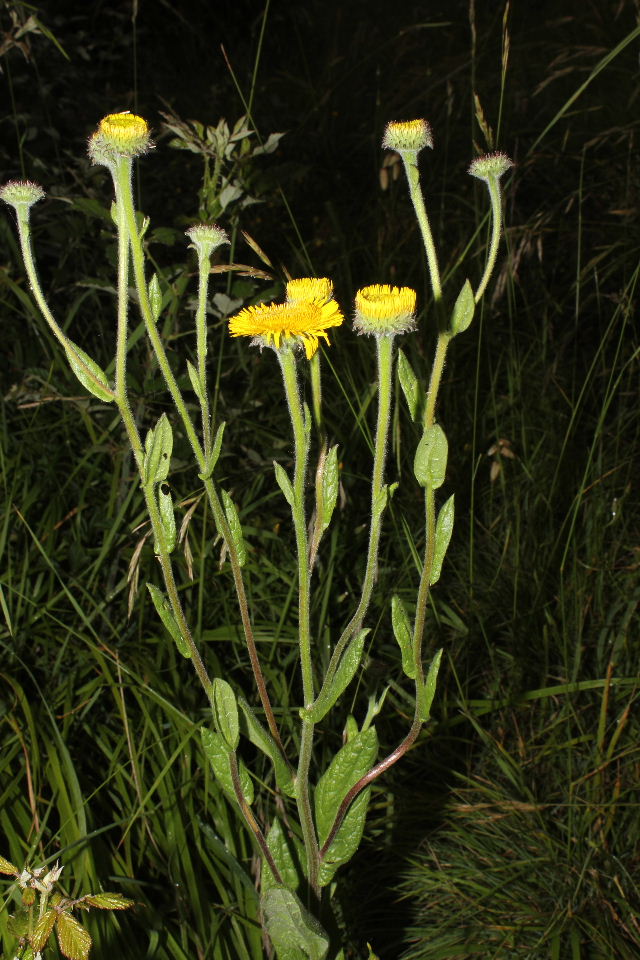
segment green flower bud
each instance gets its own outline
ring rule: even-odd
[[[0,199],[15,208],[29,208],[34,204],[45,197],[45,191],[37,184],[30,181],[9,181],[0,188]]]

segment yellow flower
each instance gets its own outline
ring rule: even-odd
[[[333,284],[331,280],[327,278],[298,278],[288,282],[286,286],[287,303],[292,303],[300,301],[325,300],[330,300],[333,295]]]
[[[326,328],[342,325],[344,319],[336,302],[319,299],[314,299],[282,304],[265,304],[246,307],[229,320],[229,329],[231,336],[253,336],[253,342],[261,347],[272,346],[278,350],[282,341],[292,340],[296,343],[304,346],[307,359],[311,359],[318,348],[320,336],[329,344]]]
[[[406,153],[416,153],[425,147],[433,148],[433,139],[430,124],[425,119],[417,119],[412,121],[396,122],[387,123],[382,143],[383,148],[391,149],[401,154]]]
[[[356,293],[354,328],[362,334],[389,336],[403,333],[413,329],[415,324],[416,292],[410,288],[375,284],[361,289]]]
[[[101,120],[97,130],[89,140],[89,154],[94,162],[107,165],[118,157],[126,157],[133,158],[146,152],[151,146],[150,136],[148,124],[143,118],[129,112],[123,112],[108,115]]]

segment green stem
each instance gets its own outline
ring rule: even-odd
[[[211,451],[211,424],[206,375],[207,333],[206,308],[210,265],[209,255],[199,256],[198,283],[198,304],[196,314],[196,332],[197,370],[200,386],[203,441],[205,459],[207,459]]]
[[[442,290],[436,250],[432,235],[429,221],[419,180],[419,171],[417,163],[417,154],[415,157],[402,155],[411,198],[421,232],[428,262],[430,277],[434,299],[438,304],[442,298]]]
[[[22,255],[33,296],[44,318],[52,331],[65,350],[68,356],[72,356],[76,365],[82,369],[87,378],[96,384],[102,392],[110,395],[115,400],[115,395],[113,391],[95,376],[93,372],[75,350],[73,345],[55,319],[47,303],[39,281],[31,244],[30,221],[29,209],[22,205],[16,205],[18,231]]]
[[[183,425],[201,473],[206,473],[206,456],[196,434],[181,393],[170,367],[169,362],[152,313],[144,271],[144,254],[136,222],[130,175],[126,176],[117,169],[113,172],[117,196],[121,197],[130,241],[135,280],[143,319],[159,365]],[[216,525],[226,544],[239,603],[245,639],[249,653],[255,680],[270,730],[283,755],[284,750],[260,665],[254,636],[249,616],[243,578],[239,561],[226,516],[213,482],[209,479],[204,483]]]
[[[304,495],[306,470],[309,446],[309,433],[299,391],[295,359],[292,349],[287,345],[276,351],[280,364],[294,437],[294,473],[292,514],[296,540],[298,567],[299,611],[299,650],[302,678],[304,707],[310,707],[314,699],[314,687],[310,629],[310,575]],[[303,719],[297,777],[297,803],[307,858],[309,884],[316,897],[321,897],[318,877],[319,865],[318,843],[312,814],[309,787],[309,775],[313,744],[314,723]]]
[[[343,652],[351,637],[360,631],[369,605],[377,572],[377,563],[382,520],[384,511],[376,508],[376,504],[382,493],[390,417],[392,386],[393,336],[378,336],[376,339],[377,347],[378,383],[378,407],[374,449],[374,456],[371,495],[371,516],[368,548],[365,572],[360,600],[352,618],[345,628],[335,647],[325,676],[321,693],[328,687],[337,669]]]
[[[491,177],[486,181],[491,202],[492,220],[492,225],[490,243],[484,272],[480,283],[474,295],[475,303],[479,302],[485,291],[496,262],[500,238],[502,222],[502,212],[501,195],[498,178]]]
[[[282,885],[283,882],[265,838],[264,834],[254,816],[243,794],[237,760],[235,753],[232,751],[229,755],[229,765],[231,778],[236,800],[248,826],[255,838],[277,884]]]
[[[128,399],[126,373],[129,263],[129,233],[122,186],[131,183],[131,159],[121,157],[114,172],[118,236],[118,304],[116,362],[116,401],[137,464],[148,514],[150,519],[169,600],[179,629],[190,651],[195,670],[207,696],[212,704],[212,687],[211,682],[185,617],[174,576],[169,552],[157,502],[155,486],[144,481],[144,450]]]
[[[445,363],[448,348],[451,338],[449,331],[441,331],[438,336],[426,399],[423,424],[425,429],[432,425],[435,420],[435,409]]]

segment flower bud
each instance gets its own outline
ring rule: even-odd
[[[116,160],[123,157],[131,158],[144,154],[152,146],[150,136],[148,124],[143,118],[129,112],[123,112],[108,115],[101,120],[97,130],[89,140],[89,155],[94,163],[109,166]]]
[[[506,171],[514,165],[513,161],[503,152],[497,152],[485,155],[477,158],[473,161],[468,169],[468,173],[477,178],[488,182],[491,180],[497,181]]]
[[[360,334],[383,336],[392,336],[412,330],[415,326],[416,292],[410,288],[376,284],[361,289],[356,293],[354,328]]]
[[[200,259],[208,259],[211,255],[219,246],[230,243],[228,236],[223,229],[214,224],[208,224],[200,223],[192,226],[185,233],[188,238],[192,241],[192,245],[196,250]]]
[[[45,191],[37,184],[30,181],[19,181],[9,181],[0,188],[0,199],[17,209],[18,207],[25,208],[29,208],[41,199],[45,197]]]
[[[423,119],[401,122],[391,122],[387,124],[382,142],[383,148],[393,150],[401,155],[408,154],[416,154],[425,147],[433,148],[433,139],[430,124]]]

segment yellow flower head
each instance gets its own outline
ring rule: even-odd
[[[146,152],[151,146],[150,136],[148,124],[143,118],[129,112],[122,112],[105,116],[100,122],[97,130],[89,140],[89,154],[94,163],[108,165],[119,157],[133,158]]]
[[[281,304],[258,305],[246,307],[229,320],[229,331],[232,336],[253,336],[253,343],[261,347],[270,346],[277,350],[284,341],[293,340],[295,344],[303,345],[307,359],[311,359],[318,348],[320,336],[328,343],[327,328],[341,325],[344,319],[336,302],[332,300],[313,299]]]
[[[286,286],[286,295],[288,303],[293,303],[301,301],[322,300],[329,301],[333,295],[333,284],[331,280],[327,278],[298,278],[288,282]]]
[[[416,292],[410,288],[375,284],[361,289],[356,293],[354,327],[358,333],[381,336],[392,336],[412,330],[415,325]]]
[[[409,153],[417,153],[425,147],[433,148],[433,139],[430,124],[423,119],[401,122],[391,122],[387,124],[382,143],[383,148],[390,149],[402,154]]]

